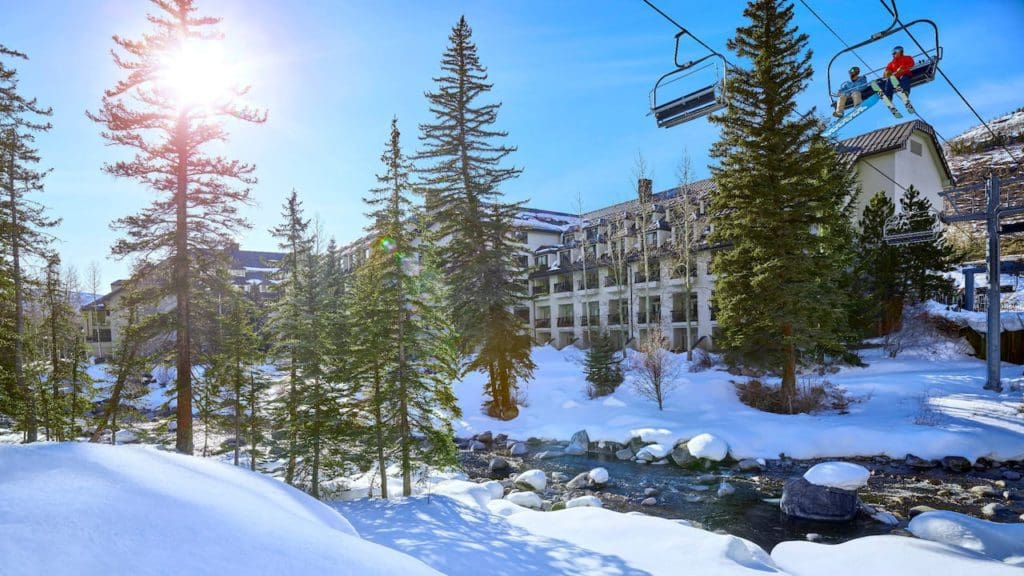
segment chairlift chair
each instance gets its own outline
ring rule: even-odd
[[[930,210],[926,214],[916,213],[911,215],[897,214],[887,219],[883,227],[883,242],[891,246],[932,242],[941,235],[940,216],[936,210]],[[898,231],[908,219],[912,222],[926,219],[931,220],[932,224],[929,228],[921,230]]]
[[[833,89],[832,76],[832,68],[837,59],[862,47],[872,44],[916,25],[925,25],[932,29],[934,40],[934,46],[914,56],[915,64],[910,73],[910,84],[911,88],[928,83],[934,80],[943,51],[939,41],[938,27],[934,21],[927,19],[918,19],[904,24],[900,21],[894,2],[891,8],[883,1],[883,5],[893,14],[893,21],[888,28],[874,34],[867,40],[847,47],[837,53],[829,62],[827,70],[828,90],[833,107],[836,107],[838,93]],[[867,72],[862,75],[870,81],[872,76],[881,77],[885,66]],[[875,93],[870,85],[861,90],[862,99],[866,100]],[[846,105],[847,109],[855,107],[851,98]]]
[[[727,107],[725,84],[728,64],[724,56],[719,53],[709,49],[711,53],[701,58],[681,64],[679,62],[679,44],[682,37],[690,33],[683,29],[675,37],[674,61],[677,68],[660,77],[650,93],[651,111],[659,127],[667,128],[700,118]],[[678,97],[666,101],[661,97],[666,89],[672,85],[708,68],[714,68],[716,78],[713,83]]]

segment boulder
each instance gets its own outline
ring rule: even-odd
[[[504,486],[501,482],[494,480],[483,482],[482,486],[487,489],[492,499],[495,500],[502,499],[504,495]]]
[[[702,458],[713,461],[720,461],[725,459],[728,455],[728,446],[726,442],[711,434],[704,433],[696,436],[688,441],[686,445],[690,453],[697,458]]]
[[[594,484],[599,485],[603,485],[608,483],[609,479],[609,474],[607,470],[603,467],[599,467],[591,470],[588,474],[590,481]]]
[[[543,491],[546,487],[547,481],[545,473],[541,470],[537,469],[532,469],[524,472],[515,477],[514,481],[515,485],[529,490],[538,491]]]
[[[913,518],[918,515],[927,512],[931,512],[936,510],[930,506],[924,505],[919,505],[913,507],[909,509],[909,517]]]
[[[735,487],[727,482],[722,482],[719,486],[717,493],[717,497],[722,497],[729,496],[735,493]]]
[[[955,472],[962,473],[970,471],[973,465],[968,459],[960,456],[946,456],[940,461],[944,469]]]
[[[757,460],[748,458],[740,460],[736,465],[736,468],[741,471],[759,471],[762,467],[760,463]]]
[[[636,457],[649,462],[662,459],[668,456],[671,451],[668,447],[656,443],[647,445],[637,452]]]
[[[615,452],[616,458],[620,460],[629,460],[633,459],[635,455],[632,449],[628,447],[625,447]]]
[[[981,511],[982,515],[988,518],[995,517],[998,513],[1006,508],[1004,505],[998,502],[992,502],[984,506]]]
[[[581,455],[586,454],[589,448],[590,439],[586,430],[580,430],[572,435],[569,445],[565,449],[565,453],[571,455]]]
[[[499,445],[506,445],[508,438],[507,434],[501,433],[494,436],[494,442]]]
[[[860,501],[855,491],[816,485],[802,477],[789,479],[785,482],[780,507],[787,516],[802,519],[829,522],[848,522],[854,519],[859,509]]]
[[[469,444],[468,449],[471,451],[482,451],[486,449],[486,445],[484,443],[477,440],[474,440]]]
[[[525,444],[521,443],[515,443],[510,447],[509,451],[510,455],[515,456],[521,456],[526,454],[528,450]]]
[[[928,460],[920,458],[911,454],[907,454],[905,461],[906,464],[914,468],[921,469],[929,469],[938,466],[937,462],[933,460]]]
[[[534,457],[537,459],[548,459],[560,457],[566,454],[560,450],[549,450],[547,451],[543,451],[536,453]]]
[[[640,505],[643,506],[653,506],[657,505],[657,499],[654,497],[648,497],[641,501]]]
[[[128,430],[120,430],[115,433],[115,444],[132,444],[141,442],[140,438],[135,432]]]
[[[510,469],[510,465],[504,458],[498,457],[494,457],[489,461],[488,468],[489,472],[502,472]]]
[[[1015,471],[1009,470],[1005,470],[1007,471],[1003,471],[1002,476],[1005,479],[1011,481],[1016,481],[1021,479],[1021,473]]]
[[[493,442],[493,437],[491,431],[486,431],[477,435],[474,439],[485,444],[489,444]]]
[[[645,497],[659,496],[659,490],[656,488],[652,487],[648,487],[644,489],[644,493]]]
[[[579,474],[570,481],[566,483],[566,488],[570,490],[579,490],[590,487],[591,481],[589,472],[585,472]]]
[[[993,486],[985,484],[971,487],[968,491],[976,496],[981,497],[996,497],[998,494],[996,490]]]
[[[857,464],[845,462],[823,462],[812,467],[802,477],[812,484],[854,491],[867,484],[871,472],[864,467]]]
[[[517,505],[532,509],[539,510],[543,508],[543,502],[539,496],[536,493],[527,491],[529,492],[513,492],[505,496],[505,500]]]
[[[686,443],[676,446],[670,454],[670,459],[676,464],[682,467],[687,467],[696,460],[689,450]]]
[[[565,504],[565,508],[586,507],[594,507],[601,508],[603,505],[600,499],[591,495],[586,495],[568,500]]]

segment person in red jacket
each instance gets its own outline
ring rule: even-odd
[[[910,73],[915,63],[912,57],[904,55],[904,51],[902,46],[897,45],[892,50],[893,59],[889,62],[884,71],[884,78],[887,80],[882,84],[883,91],[887,97],[891,100],[894,92],[894,87],[891,77],[896,78],[903,93],[909,97],[911,87],[910,82],[911,78]]]

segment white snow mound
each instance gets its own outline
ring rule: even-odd
[[[566,508],[587,507],[592,507],[601,508],[603,505],[602,501],[597,497],[590,495],[586,495],[571,499],[566,502]]]
[[[513,492],[504,497],[507,501],[522,507],[539,510],[543,507],[543,503],[540,497],[534,492]]]
[[[907,529],[920,538],[971,550],[1013,565],[1024,566],[1024,524],[1007,524],[991,522],[950,511],[931,511],[919,515],[911,520]]]
[[[692,456],[699,458],[703,458],[714,461],[720,461],[726,458],[728,454],[728,446],[725,441],[711,434],[703,433],[694,437],[687,442],[687,447]]]
[[[598,467],[591,470],[588,474],[589,479],[596,484],[602,485],[608,483],[610,477],[608,471],[602,467]]]
[[[135,574],[356,574],[381,576],[393,574],[438,575],[436,571],[410,556],[361,539],[349,522],[336,511],[282,482],[222,463],[141,447],[67,443],[0,446],[0,572],[14,574],[81,575]]]
[[[804,475],[804,479],[812,484],[848,490],[856,490],[866,485],[870,475],[870,471],[864,467],[857,464],[845,462],[824,462],[811,467]]]
[[[531,487],[536,491],[543,491],[546,486],[546,475],[542,470],[536,469],[532,469],[524,472],[515,477],[514,482],[517,484],[524,484]]]

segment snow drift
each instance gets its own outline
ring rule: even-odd
[[[342,515],[299,491],[273,479],[213,461],[139,447],[67,443],[0,447],[0,573],[61,575],[152,574],[283,574],[435,575],[439,574],[411,557],[363,540]]]

